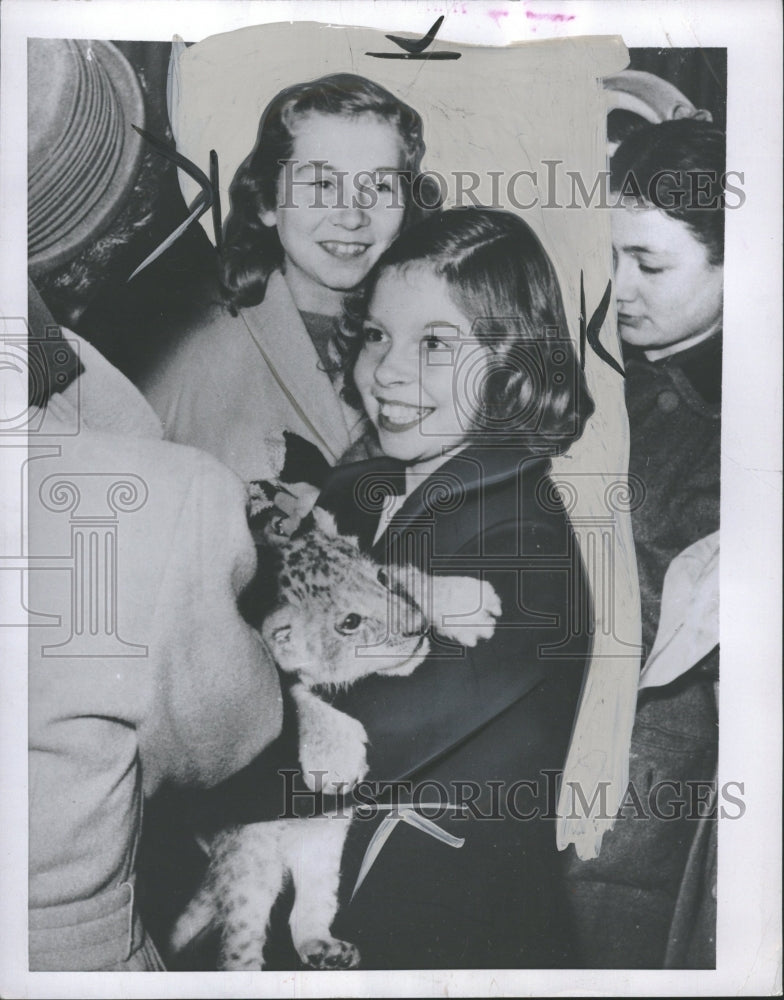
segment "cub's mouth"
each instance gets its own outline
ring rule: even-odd
[[[389,671],[396,671],[403,667],[416,657],[420,653],[428,638],[427,631],[420,635],[416,644],[407,657],[385,667],[379,669],[377,672],[381,673]]]

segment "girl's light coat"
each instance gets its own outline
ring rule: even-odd
[[[223,306],[217,304],[172,347],[141,388],[163,423],[166,439],[199,447],[217,457],[246,481],[275,478],[283,465],[283,430],[295,432],[318,447],[332,465],[359,435],[363,424],[359,413],[346,405],[323,367],[281,273],[272,273],[263,303],[241,310],[236,318]]]

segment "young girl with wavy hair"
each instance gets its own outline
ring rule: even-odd
[[[370,838],[386,812],[354,825],[343,859],[342,906],[332,933],[358,945],[363,968],[567,967],[575,961],[554,833],[556,776],[563,766],[590,647],[591,596],[570,520],[549,479],[551,456],[563,452],[580,436],[593,407],[567,326],[558,280],[543,245],[521,217],[505,212],[472,208],[447,211],[404,233],[380,259],[357,295],[348,302],[342,348],[350,398],[362,401],[385,456],[333,469],[319,503],[382,564],[415,564],[429,575],[465,575],[491,584],[502,605],[492,638],[470,647],[432,638],[431,654],[410,677],[369,676],[333,699],[334,706],[359,719],[368,733],[369,776],[361,791],[365,799],[407,799],[456,840],[448,845],[403,822],[389,837],[350,900]],[[471,599],[454,600],[449,627],[482,615],[480,586]]]

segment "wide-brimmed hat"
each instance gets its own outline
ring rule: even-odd
[[[28,258],[33,277],[69,261],[104,231],[121,208],[139,176],[143,152],[143,143],[130,124],[144,125],[144,99],[136,73],[118,48],[110,42],[54,39],[30,39],[28,46]]]

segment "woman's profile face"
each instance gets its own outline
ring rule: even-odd
[[[612,236],[619,332],[623,340],[630,345],[650,350],[670,347],[718,327],[721,321],[723,296],[723,264],[711,265],[706,245],[699,242],[687,224],[672,218],[658,208],[617,207],[612,209]]]
[[[344,293],[359,284],[383,251],[390,245],[402,226],[405,207],[398,173],[404,166],[404,148],[396,127],[370,112],[353,117],[310,113],[299,118],[293,128],[292,162],[283,167],[278,179],[276,208],[262,213],[263,224],[276,227],[284,252],[284,275],[298,309],[335,315],[339,312]]]

